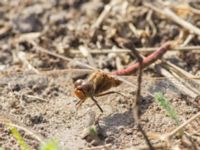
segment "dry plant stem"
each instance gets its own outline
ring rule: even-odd
[[[149,55],[145,58],[144,57],[142,64],[143,62],[142,68],[149,66],[151,64],[157,60],[161,57],[162,57],[165,52],[170,49],[171,45],[171,44],[172,43],[168,42],[164,44],[163,44],[160,48],[151,54]],[[127,68],[113,72],[112,73],[112,74],[117,75],[128,75],[133,73],[138,69],[140,65],[139,63],[136,63]]]
[[[62,59],[66,61],[70,61],[68,62],[73,61],[73,59],[65,57],[65,56],[60,55],[53,52],[51,52],[37,45],[33,40],[29,40],[28,42],[32,44],[36,50],[37,51],[48,54],[49,55]],[[81,66],[92,69],[96,69],[91,66],[86,64],[84,64],[78,61],[75,61],[75,63],[79,64]]]
[[[18,43],[22,41],[33,40],[39,38],[41,36],[41,32],[31,32],[29,33],[24,33],[20,35],[20,36],[15,38],[14,41],[14,42]]]
[[[112,1],[104,7],[104,9],[99,16],[96,21],[91,27],[91,37],[93,37],[96,31],[101,25],[103,22],[109,15],[112,8]]]
[[[169,69],[170,69],[170,70],[174,76],[178,76],[177,79],[178,79],[187,86],[189,86],[187,87],[193,90],[191,91],[193,91],[199,95],[200,95],[200,93],[199,88],[196,88],[200,86],[200,82],[198,80],[194,81],[193,82],[192,78],[195,78],[195,76],[189,73],[177,66],[169,62],[165,61],[163,61],[166,68]],[[187,82],[188,80],[185,79],[191,79],[190,81],[191,82]],[[195,86],[196,85],[198,86]]]
[[[89,52],[92,54],[101,54],[116,53],[130,53],[132,52],[128,49],[126,49],[116,48],[115,51],[113,51],[110,49],[93,49]],[[184,47],[177,47],[169,50],[172,51],[191,51],[200,52],[200,46],[188,46]],[[136,48],[140,53],[144,54],[148,53],[155,52],[155,50],[160,49],[157,47],[153,48],[149,47],[145,48]],[[76,50],[72,50],[71,53],[74,54],[80,54],[80,51]]]
[[[167,145],[167,144],[163,142],[164,143],[153,144],[155,145],[153,145],[156,150],[161,150],[166,149]],[[141,146],[135,147],[134,146],[134,150],[149,150],[149,147],[148,147],[144,145],[145,146]],[[128,150],[132,150],[133,148],[131,147],[130,149],[126,149]]]
[[[185,40],[181,46],[181,47],[185,47],[187,45],[189,45],[187,44],[191,42],[190,41],[196,36],[193,34],[189,34],[187,38]]]
[[[190,96],[190,97],[195,98],[197,97],[197,94],[187,88],[177,79],[167,70],[166,69],[159,66],[156,66],[156,68],[158,72],[159,73],[164,76],[168,78],[167,79],[172,83],[176,83],[174,84],[178,90],[183,92]]]
[[[33,71],[37,74],[40,72],[30,64],[26,57],[26,54],[23,52],[19,52],[18,55],[19,58],[25,66],[29,69]]]
[[[186,79],[200,79],[198,76],[195,76],[191,74],[179,67],[175,65],[170,62],[165,61],[163,60],[164,63],[178,74],[183,78]],[[200,85],[200,81],[196,80],[195,82]]]
[[[12,28],[13,27],[9,24],[5,24],[4,26],[0,28],[0,37],[2,37],[8,33]]]
[[[183,27],[188,30],[192,33],[195,34],[200,35],[200,29],[195,26],[192,24],[188,22],[176,15],[173,11],[168,8],[160,9],[156,7],[149,3],[144,3],[144,5],[165,16],[172,20]]]
[[[90,148],[84,149],[87,150],[110,150],[112,148],[112,144],[105,144],[107,145],[98,146]]]
[[[180,130],[190,123],[194,120],[198,118],[199,116],[200,118],[200,112],[198,112],[198,113],[182,124],[172,131],[166,135],[165,136],[164,138],[166,139],[171,137],[172,136]]]
[[[54,70],[44,71],[40,71],[39,74],[52,76],[57,75],[68,73],[67,74],[70,72],[83,73],[91,73],[94,71],[90,69],[66,69],[58,70],[60,69],[56,69]]]
[[[129,23],[129,27],[130,29],[137,38],[140,38],[140,36],[139,32],[136,28],[132,23]]]
[[[148,14],[146,18],[146,20],[147,20],[149,24],[152,29],[152,36],[155,36],[157,34],[157,30],[155,24],[153,22],[152,18],[153,10],[150,10],[148,13]]]
[[[155,149],[151,143],[146,133],[143,129],[140,123],[137,124],[139,125],[137,125],[139,130],[142,134],[143,135],[146,142],[148,146],[148,149],[152,150],[156,150]]]
[[[170,62],[166,61],[163,60],[164,63],[166,64],[178,73],[185,77],[191,78],[195,78],[197,76],[195,76],[191,74],[179,67],[175,65]],[[197,78],[198,78],[199,77],[197,77]]]
[[[82,54],[85,58],[86,57],[89,63],[92,67],[96,67],[95,62],[90,52],[89,48],[82,46],[81,47],[80,45],[79,50]]]
[[[140,119],[139,112],[140,101],[141,93],[141,88],[142,76],[143,60],[142,56],[140,56],[140,55],[135,49],[132,51],[137,58],[139,63],[138,62],[139,66],[139,72],[137,80],[137,89],[136,98],[135,102],[132,102],[136,104],[132,106],[135,108],[133,109],[134,111],[134,117],[137,124],[139,124],[139,117]]]
[[[194,9],[194,8],[190,6],[192,12],[196,14],[200,15],[200,10],[198,9]]]
[[[38,96],[30,95],[26,94],[22,94],[18,92],[15,92],[13,93],[19,96],[24,96],[32,99],[39,100],[41,102],[47,102],[49,101]]]
[[[23,130],[39,141],[42,145],[43,144],[46,143],[37,135],[31,131],[26,128],[12,123],[8,123],[7,125],[13,127]]]
[[[173,76],[182,83],[185,87],[186,88],[191,91],[198,95],[200,95],[200,91],[194,86],[197,85],[195,82],[191,83],[186,80],[184,79],[186,78],[183,78],[178,74],[173,71],[170,71]]]
[[[101,13],[97,20],[92,26],[91,28],[94,29],[100,28],[99,27],[103,21],[109,14],[109,12],[110,12],[112,7],[111,6],[110,4],[107,4],[104,8],[103,12]]]
[[[154,150],[154,149],[144,130],[143,130],[141,125],[140,122],[140,115],[139,110],[140,112],[140,107],[141,91],[142,76],[143,70],[143,59],[141,55],[140,57],[140,55],[136,49],[133,49],[133,54],[137,57],[139,64],[139,72],[137,82],[137,90],[135,102],[133,101],[133,104],[135,103],[135,105],[133,105],[133,117],[134,117],[136,123],[139,130],[142,134],[143,135],[146,142],[149,147],[150,150]]]

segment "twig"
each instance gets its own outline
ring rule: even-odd
[[[197,118],[200,117],[200,112],[198,113],[192,117],[182,124],[172,131],[163,137],[166,139],[169,138],[179,131],[187,125]]]
[[[38,101],[42,102],[48,102],[48,100],[41,98],[42,97],[32,95],[20,93],[19,92],[15,92],[13,93],[19,96],[23,96],[22,97],[24,96],[28,98],[40,100]]]
[[[192,117],[188,120],[186,121],[176,128],[169,133],[163,135],[159,135],[159,138],[163,141],[168,141],[169,139],[170,138],[179,131],[194,120],[198,118],[199,116],[200,118],[200,112],[198,113]],[[161,148],[163,149],[167,147],[167,143],[166,142],[162,143],[153,145],[156,149],[161,149]],[[149,148],[145,146],[140,147],[142,146],[134,148],[140,150],[146,150]]]
[[[143,59],[141,55],[140,57],[140,55],[135,49],[132,51],[138,60],[139,68],[139,73],[137,79],[137,91],[136,95],[135,106],[133,104],[134,108],[134,113],[135,111],[134,116],[134,117],[136,121],[137,124],[139,124],[139,117],[140,119],[139,114],[140,99],[141,95],[141,89],[142,75],[143,63]]]
[[[199,116],[200,118],[200,112],[198,113],[189,119],[173,130],[169,133],[162,135],[157,135],[160,139],[161,140],[165,142],[163,143],[152,145],[157,149],[163,148],[163,149],[167,147],[167,145],[166,141],[169,141],[170,138],[179,131],[194,120],[198,118]],[[145,146],[141,146],[143,147],[136,147],[135,149],[143,150],[147,150],[149,148]]]
[[[103,21],[108,15],[111,10],[112,7],[110,3],[108,4],[104,7],[104,9],[96,21],[92,26],[91,28],[94,29],[100,28],[99,27]]]
[[[160,67],[161,66],[156,66],[157,71],[164,76],[167,77],[168,80],[173,83],[177,83],[173,85],[175,85],[178,90],[179,88],[179,91],[181,91],[185,93],[187,93],[187,95],[188,95],[193,98],[194,98],[198,95],[197,94],[185,87],[180,81],[175,78],[174,77],[171,73],[164,68]]]
[[[4,116],[0,116],[0,123],[2,124],[6,124],[4,125],[13,127],[23,130],[32,136],[41,143],[44,144],[44,143],[43,139],[34,133],[30,130],[26,128],[13,123],[8,119],[3,117]]]
[[[143,68],[143,57],[141,56],[140,55],[136,49],[133,49],[132,51],[138,60],[139,64],[139,72],[137,82],[137,90],[135,102],[133,101],[133,104],[135,103],[135,105],[133,105],[133,112],[133,116],[135,119],[135,121],[139,130],[142,134],[144,137],[145,141],[149,147],[150,150],[154,150],[154,149],[149,139],[148,138],[148,137],[142,127],[140,123],[140,112],[139,114],[140,109],[141,89],[142,78]]]
[[[98,146],[90,148],[84,149],[87,150],[105,150],[103,149],[107,150],[111,150],[110,149],[112,146],[112,144],[105,144],[107,145]]]
[[[193,82],[192,78],[195,78],[195,76],[189,73],[177,66],[169,62],[165,61],[163,61],[166,68],[170,69],[170,70],[174,76],[177,76],[175,77],[187,86],[187,87],[199,95],[200,95],[200,92],[198,88],[197,90],[195,86],[196,84],[199,88],[200,86],[200,82],[198,80],[194,81]],[[191,82],[187,82],[188,80],[185,79],[191,79],[190,81]]]
[[[191,78],[195,78],[195,76],[187,72],[179,67],[175,65],[170,62],[162,60],[164,61],[161,62],[163,62],[169,66],[178,73],[185,77]]]
[[[155,150],[155,149],[151,143],[146,133],[143,129],[140,123],[138,123],[138,128],[140,132],[141,132],[144,137],[145,141],[147,144],[149,149],[151,150]]]
[[[27,41],[32,44],[36,50],[47,54],[58,58],[62,59],[66,61],[72,61],[72,59],[70,58],[65,57],[61,55],[55,53],[47,50],[46,49],[41,47],[37,45],[38,44],[33,41],[33,40],[29,40],[31,41]]]
[[[39,38],[41,36],[41,32],[31,32],[29,33],[24,33],[20,35],[20,36],[15,39],[15,42],[19,42],[23,41],[27,40],[25,41],[29,40],[33,40]]]
[[[18,56],[18,57],[23,63],[27,68],[33,71],[38,74],[39,72],[36,68],[31,65],[26,58],[26,54],[23,52],[19,52],[17,56]]]
[[[152,29],[152,37],[156,35],[157,34],[157,30],[154,23],[153,24],[152,16],[153,12],[151,9],[148,13],[147,18],[146,16],[146,20],[147,20],[149,24]]]
[[[168,50],[169,50],[172,45],[170,42],[166,42],[168,43],[163,44],[159,49],[145,58],[144,57],[142,68],[143,66],[143,68],[148,66],[154,62],[161,57],[162,57],[163,54]],[[138,63],[136,63],[127,68],[113,72],[112,73],[112,74],[117,75],[126,75],[134,73],[139,67],[141,65]]]
[[[129,49],[115,48],[115,51],[113,51],[110,49],[91,49],[90,53],[93,54],[100,54],[115,53],[131,53],[131,51]],[[191,51],[200,52],[200,46],[187,46],[185,47],[178,47],[171,49],[171,48],[168,50],[173,51]],[[151,48],[152,47],[149,47],[145,48],[136,48],[140,53],[144,54],[153,52],[158,49],[159,49],[159,47]],[[73,49],[75,50],[71,50],[71,53],[74,54],[80,54],[80,51]]]
[[[185,78],[183,78],[178,74],[171,70],[170,69],[171,74],[178,80],[180,81],[185,88],[193,92],[197,95],[200,95],[200,91],[196,88],[196,86],[200,86],[196,83],[195,84],[195,80],[192,84],[191,80],[192,81],[191,79],[189,83],[186,79],[185,81]]]
[[[112,1],[109,2],[111,3],[108,3],[105,7],[104,5],[104,9],[99,16],[96,21],[91,27],[91,34],[90,32],[91,37],[93,37],[96,31],[101,25],[103,21],[107,18],[112,8]]]
[[[5,24],[4,26],[0,28],[0,38],[6,35],[12,28],[13,27],[9,24]]]
[[[167,145],[167,144],[163,142],[164,143],[153,144],[153,146],[156,150],[159,149],[166,149]],[[149,147],[148,147],[144,145],[145,146],[140,146],[132,148],[132,147],[129,149],[125,149],[128,150],[134,150],[132,149],[137,150],[149,150]]]
[[[197,98],[198,94],[189,88],[184,85],[183,83],[185,83],[185,81],[180,82],[182,81],[180,81],[180,77],[176,77],[178,76],[174,74],[173,75],[167,70],[164,68],[160,66],[156,66],[157,71],[164,76],[167,77],[168,80],[172,83],[174,83],[174,85],[177,89],[183,93],[184,93],[188,95],[192,98],[195,99]],[[186,101],[193,105],[194,107],[198,108],[198,110],[200,109],[199,105],[194,101],[190,101],[186,99]],[[179,71],[177,68],[176,71]],[[198,82],[197,80],[196,82]],[[171,70],[172,72],[172,69]]]
[[[200,15],[200,10],[193,7],[192,4],[193,2],[196,3],[194,2],[196,1],[192,1],[188,3],[189,6],[192,12],[198,15]],[[194,4],[193,4],[194,6],[196,5]],[[198,2],[197,0],[196,2]]]
[[[184,46],[188,45],[189,42],[193,39],[195,35],[193,34],[189,34],[181,46],[182,47],[186,47]]]
[[[152,4],[148,3],[145,2],[144,5],[165,16],[172,20],[183,27],[188,30],[192,33],[195,34],[200,35],[200,29],[195,26],[192,24],[186,21],[175,14],[171,9],[167,8],[166,7],[162,8],[162,10],[157,7],[153,6]]]
[[[92,67],[96,67],[95,62],[88,48],[83,46],[79,46],[79,50],[82,54],[85,58],[86,57],[89,63]]]
[[[119,55],[118,55],[115,53],[111,53],[109,54],[114,54],[115,59],[116,63],[116,66],[117,70],[120,70],[124,68],[123,66],[120,58]],[[116,51],[116,47],[113,47],[111,51],[115,52]],[[108,57],[109,57],[109,56],[108,55]]]
[[[137,38],[140,38],[143,32],[145,32],[145,31],[140,29],[136,29],[136,27],[131,23],[129,23],[129,27],[130,29]]]
[[[57,54],[53,52],[51,52],[37,45],[33,40],[28,40],[30,41],[26,41],[30,43],[35,47],[36,51],[37,51],[48,54],[49,55],[62,59],[66,61],[73,61],[79,65],[90,69],[95,69],[95,68],[89,65],[82,63],[78,61],[76,61],[70,58]]]
[[[64,73],[68,74],[69,72],[84,73],[91,73],[94,71],[90,69],[60,69],[62,70],[58,69],[54,69],[56,70],[42,71],[40,71],[39,74],[50,75],[54,76],[55,75],[66,74]]]

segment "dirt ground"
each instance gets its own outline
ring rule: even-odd
[[[135,95],[137,87],[137,81],[136,76],[129,76],[124,78],[136,86],[134,87],[130,86],[125,83],[111,90],[123,92],[126,97],[116,94],[112,94],[97,98],[100,105],[104,111],[103,115],[89,98],[77,111],[76,107],[77,99],[74,95],[74,81],[79,78],[86,78],[86,74],[83,66],[77,65],[76,61],[107,71],[112,71],[122,69],[136,61],[135,57],[128,53],[112,53],[115,48],[128,49],[148,47],[158,47],[167,41],[180,40],[185,41],[190,34],[189,32],[169,19],[165,18],[144,5],[142,1],[132,0],[123,1],[117,0],[113,4],[108,0],[53,0],[49,1],[45,0],[4,0],[0,2],[0,58],[0,146],[6,150],[16,150],[20,149],[19,145],[4,122],[11,122],[34,133],[33,136],[26,131],[17,127],[24,140],[34,149],[38,149],[40,143],[35,136],[36,135],[46,142],[50,139],[56,139],[63,150],[71,150],[92,148],[107,149],[98,146],[108,146],[108,149],[142,149],[146,144],[143,136],[136,126],[132,110],[132,103],[135,99]],[[141,125],[146,133],[156,133],[162,135],[168,133],[177,127],[175,121],[166,115],[165,111],[157,104],[149,93],[162,92],[176,110],[180,120],[180,124],[189,119],[200,111],[199,102],[198,98],[190,96],[179,89],[171,82],[164,78],[159,78],[162,80],[153,80],[153,78],[162,77],[156,70],[155,64],[144,70],[144,75],[142,83],[141,116]],[[200,148],[200,121],[199,118],[189,124],[184,128],[185,134],[180,137],[176,135],[170,139],[170,144],[164,148],[168,149],[176,148],[183,149],[196,149]],[[200,76],[200,53],[192,50],[183,52],[175,51],[166,54],[163,59],[175,64],[192,75],[196,76]],[[182,11],[180,16],[200,28],[200,17],[195,13],[188,11],[183,4],[181,8],[173,7],[180,3],[179,1],[166,1],[172,3],[169,7],[178,13]],[[84,131],[100,114],[99,125],[101,134],[95,139],[89,140],[83,138]],[[113,5],[111,10],[99,26],[95,26],[96,20],[108,4]],[[200,46],[200,36],[194,34],[187,44],[189,46]],[[101,50],[98,54],[94,53],[87,54],[84,48],[91,50]],[[162,143],[157,139],[150,136],[151,142],[154,144]],[[190,2],[195,4],[195,10],[200,10],[200,3]],[[58,54],[58,57],[47,54],[45,50]],[[61,55],[74,61],[67,61],[59,57]],[[130,24],[134,25],[136,29],[135,33],[131,30],[132,26]],[[195,88],[199,91],[200,87],[198,83]],[[102,52],[107,49],[111,51],[107,53]]]

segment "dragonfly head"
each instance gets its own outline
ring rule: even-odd
[[[81,79],[80,79],[76,81],[74,85],[75,85],[75,92],[74,92],[76,96],[77,97],[78,97],[80,101],[76,104],[78,105],[81,105],[88,97],[93,96],[94,92],[94,88],[92,84],[89,82],[85,81]]]

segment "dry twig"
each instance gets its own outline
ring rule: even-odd
[[[76,61],[70,58],[63,56],[47,50],[37,45],[34,41],[30,40],[31,41],[26,41],[32,44],[36,50],[37,51],[48,54],[49,55],[62,59],[69,62],[72,61],[73,61],[81,66],[91,69],[96,69],[91,66],[83,63],[82,63],[78,61]]]
[[[101,54],[116,53],[131,53],[131,51],[129,49],[115,48],[115,51],[113,51],[110,49],[91,49],[90,53],[93,54]],[[173,48],[171,49],[170,47],[169,51],[191,51],[200,52],[200,46],[183,46],[185,47],[179,47]],[[154,51],[160,48],[158,47],[153,48],[149,47],[145,47],[147,48],[136,48],[139,52],[143,54],[155,52]],[[76,50],[71,50],[71,53],[74,54],[80,54],[80,51]]]
[[[199,88],[195,88],[197,87],[200,87],[200,83],[197,79],[196,81],[191,80],[195,78],[195,76],[189,73],[177,66],[169,62],[165,61],[162,62],[164,62],[164,66],[168,69],[170,70],[170,71],[174,76],[175,77],[183,83],[191,90],[197,94],[200,95]],[[190,82],[189,82],[185,79],[190,79]]]
[[[192,117],[179,126],[169,133],[164,136],[164,139],[168,139],[179,131],[183,128],[194,120],[198,118],[199,116],[200,118],[200,112],[199,112]]]
[[[26,58],[26,54],[23,52],[19,52],[17,56],[19,57],[19,58],[27,68],[33,71],[37,74],[40,72],[36,69],[36,68],[32,66]]]
[[[95,29],[99,28],[103,21],[109,14],[110,10],[111,11],[112,6],[110,3],[108,4],[104,7],[104,9],[96,21],[92,26],[92,27],[90,28]]]
[[[140,55],[136,49],[132,49],[134,50],[132,51],[138,60],[139,64],[139,72],[137,82],[138,86],[137,84],[137,90],[135,102],[134,100],[133,103],[134,104],[136,105],[133,105],[133,116],[137,125],[137,126],[139,130],[142,134],[144,137],[145,141],[147,144],[149,148],[149,149],[154,150],[154,148],[151,143],[148,137],[142,127],[140,123],[140,116],[139,112],[140,110],[141,88],[142,79],[143,67],[143,57],[141,56]]]
[[[84,149],[87,150],[110,150],[112,146],[112,144],[105,144],[107,145],[98,146],[90,148]]]
[[[167,17],[183,27],[188,30],[192,33],[195,34],[200,35],[200,29],[195,26],[192,24],[186,21],[178,16],[170,9],[165,7],[163,8],[162,9],[155,6],[149,3],[145,2],[144,4],[145,6],[150,8],[159,13]]]
[[[83,46],[79,46],[79,50],[82,54],[85,58],[86,57],[89,63],[92,67],[96,67],[95,62],[88,48]]]
[[[4,117],[5,116],[0,116],[0,123],[5,125],[9,127],[14,127],[20,129],[24,131],[40,142],[40,143],[44,144],[44,140],[39,136],[34,133],[30,130],[26,128],[16,124],[12,123],[9,119]]]
[[[42,97],[32,95],[20,93],[19,92],[15,92],[13,93],[21,97],[23,97],[24,96],[28,98],[37,100],[41,102],[48,102],[48,100],[41,98]]]
[[[181,91],[185,93],[188,93],[186,94],[193,98],[197,97],[197,94],[187,88],[177,79],[167,70],[166,69],[159,66],[156,66],[156,68],[158,72],[159,73],[164,76],[168,78],[167,79],[173,83],[176,83],[173,85],[175,85],[178,90],[179,88],[179,91]]]

